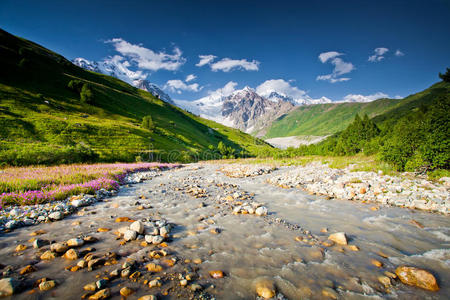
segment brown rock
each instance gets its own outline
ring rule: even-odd
[[[35,232],[30,233],[30,236],[36,236],[41,235],[47,233],[46,231],[41,229],[42,230],[33,231]]]
[[[389,287],[391,285],[391,281],[389,277],[385,276],[379,276],[378,279],[378,281],[386,287]]]
[[[109,289],[107,288],[102,290],[101,290],[94,294],[89,297],[89,300],[97,300],[106,299],[110,297],[111,295],[111,293]]]
[[[150,263],[145,266],[149,272],[159,272],[163,270],[162,266],[158,265],[154,263]]]
[[[62,253],[66,252],[69,248],[69,247],[66,242],[62,242],[58,243],[55,243],[50,245],[50,248],[53,252]]]
[[[377,267],[381,268],[383,265],[383,263],[378,260],[374,259],[372,259],[371,262],[371,264]]]
[[[120,294],[125,297],[126,297],[134,293],[134,290],[130,288],[126,287],[122,287],[124,288],[120,289]]]
[[[39,284],[39,289],[42,291],[47,291],[55,287],[56,286],[56,282],[53,280],[48,280],[50,281],[45,281]]]
[[[328,287],[327,287],[322,290],[322,294],[325,298],[326,297],[333,299],[338,299],[338,295],[335,290],[332,289]]]
[[[359,251],[359,247],[358,247],[355,245],[349,245],[348,248],[353,251]]]
[[[213,278],[216,279],[225,277],[224,276],[224,275],[223,271],[219,270],[211,270],[213,271],[209,271],[209,275]]]
[[[264,278],[260,279],[258,279],[255,283],[255,287],[257,295],[265,299],[269,299],[275,297],[276,293],[275,288],[273,282],[268,279]]]
[[[48,250],[44,252],[40,257],[41,260],[51,260],[55,258],[56,257],[55,253],[51,252],[53,251]]]
[[[338,244],[343,245],[347,245],[347,238],[345,233],[343,232],[340,232],[332,234],[328,238]]]
[[[146,295],[141,297],[137,300],[157,300],[156,296],[152,295]]]
[[[413,267],[403,266],[399,266],[395,272],[401,281],[405,284],[418,287],[426,290],[433,291],[438,291],[439,287],[435,278],[431,273],[425,270]]]
[[[16,246],[15,250],[16,252],[20,252],[26,250],[27,248],[27,246],[23,244],[20,244]]]
[[[117,217],[115,221],[116,223],[125,222],[130,222],[131,220],[130,218],[126,217],[119,217],[118,218]]]
[[[89,291],[96,291],[97,288],[95,283],[88,283],[90,284],[86,284],[83,288],[84,290]]]
[[[37,271],[36,267],[35,267],[32,265],[28,265],[26,266],[20,270],[20,274],[22,275],[30,273]]]
[[[99,232],[107,232],[111,230],[112,229],[101,227],[96,230]]]
[[[71,260],[75,260],[79,258],[78,256],[78,252],[77,251],[73,249],[69,249],[63,256],[65,259]]]
[[[365,190],[367,189],[363,187],[361,188],[360,189],[360,194],[364,194],[368,191]]]

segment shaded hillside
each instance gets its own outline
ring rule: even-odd
[[[12,163],[50,163],[94,160],[109,161],[134,161],[137,156],[146,157],[151,153],[154,158],[181,160],[187,160],[207,149],[209,145],[216,146],[220,141],[240,152],[245,151],[251,154],[270,147],[265,143],[237,130],[197,117],[154,97],[150,93],[140,90],[112,77],[84,70],[74,65],[63,57],[32,42],[14,36],[0,29],[0,161]],[[154,126],[151,130],[141,127],[143,116],[151,116]],[[91,95],[88,102],[80,96],[80,91],[85,85]],[[71,81],[75,83],[73,88],[68,87]]]

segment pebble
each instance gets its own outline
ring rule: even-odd
[[[126,297],[134,293],[134,290],[128,287],[124,287],[120,289],[120,294],[125,297]]]
[[[52,251],[48,250],[44,252],[40,257],[41,260],[51,260],[55,258],[56,258],[55,252],[54,254]]]
[[[137,299],[140,300],[157,300],[157,297],[153,295],[147,295],[143,296]]]
[[[39,285],[39,289],[42,291],[47,291],[54,288],[56,286],[56,282],[53,280],[48,280],[50,281],[45,281],[40,283]]]
[[[56,211],[58,212],[54,212],[48,215],[49,219],[54,221],[57,220],[62,220],[64,217],[64,213],[60,211]]]
[[[153,279],[155,280],[151,280],[148,285],[149,285],[150,288],[157,287],[161,287],[162,285],[161,281],[157,279]]]
[[[74,260],[78,259],[78,253],[77,251],[73,249],[70,249],[62,256],[66,259],[70,260]]]
[[[80,247],[84,245],[84,240],[83,240],[79,238],[72,238],[67,241],[67,245],[70,247]]]
[[[69,247],[66,242],[62,242],[60,243],[55,243],[50,245],[50,247],[51,251],[59,253],[63,253],[67,251],[69,248]]]
[[[209,275],[213,278],[216,279],[225,277],[224,276],[224,275],[223,271],[219,270],[211,270],[213,271],[209,271]]]
[[[133,230],[127,230],[126,232],[125,230],[124,237],[125,241],[129,241],[134,240],[137,238],[137,232]]]
[[[37,271],[36,267],[35,267],[32,265],[28,265],[26,266],[20,270],[20,275],[22,275],[30,273]]]
[[[37,249],[49,244],[49,241],[38,238],[33,241],[33,248]]]
[[[97,300],[106,299],[110,297],[111,295],[111,293],[109,289],[107,288],[102,290],[101,290],[94,294],[89,297],[89,300]]]
[[[255,210],[255,214],[258,216],[263,216],[267,215],[268,211],[266,207],[262,206],[260,207],[259,207]]]
[[[257,279],[255,283],[254,283],[257,295],[265,299],[269,299],[275,297],[276,294],[275,287],[272,281],[266,278],[259,278],[261,279]]]
[[[137,221],[133,222],[130,226],[130,230],[132,230],[138,233],[139,234],[143,234],[144,232],[144,227],[143,223],[139,221]]]
[[[327,238],[330,240],[338,244],[343,245],[347,245],[347,238],[345,233],[343,232],[340,232],[332,234]]]
[[[395,271],[396,274],[403,283],[409,285],[418,287],[426,290],[433,291],[438,291],[439,289],[436,279],[430,272],[425,270],[413,267],[405,266],[399,266]]]

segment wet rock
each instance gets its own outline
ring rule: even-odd
[[[157,300],[157,297],[153,295],[147,295],[143,296],[137,299],[140,300]]]
[[[337,233],[331,234],[328,239],[335,242],[336,243],[342,245],[347,245],[347,238],[345,233],[343,232],[339,232]]]
[[[17,280],[13,278],[2,278],[4,279],[0,279],[0,297],[5,297],[10,296],[17,292],[19,288],[20,284],[21,283]]]
[[[276,294],[275,287],[272,281],[266,278],[260,278],[255,281],[255,289],[258,296],[263,298],[265,299],[269,299],[275,297]]]
[[[44,252],[40,257],[41,260],[51,260],[55,258],[56,258],[55,252],[54,254],[52,251],[48,250]]]
[[[255,210],[255,214],[258,216],[263,216],[267,215],[268,211],[266,207],[262,206],[260,207],[259,207]]]
[[[148,285],[149,285],[150,288],[157,287],[161,287],[162,285],[161,281],[157,279],[153,280],[151,280]]]
[[[219,270],[211,270],[213,271],[209,271],[209,275],[213,278],[216,279],[225,277],[224,276],[224,275],[223,271]]]
[[[109,298],[111,295],[111,293],[109,289],[107,288],[102,290],[101,290],[94,294],[89,297],[89,300],[100,300]]]
[[[98,259],[93,259],[88,261],[88,268],[91,268],[92,269],[99,266],[103,265],[105,263],[105,259],[103,258],[96,258]]]
[[[66,259],[70,260],[74,260],[78,259],[78,253],[77,251],[73,249],[70,249],[62,256]]]
[[[97,281],[96,282],[95,284],[97,289],[100,290],[106,288],[106,287],[108,283],[108,281],[104,279],[101,279]]]
[[[63,242],[61,243],[55,243],[50,245],[51,252],[52,251],[58,253],[62,253],[66,252],[69,248],[67,244],[68,243]]]
[[[120,294],[125,297],[126,297],[134,293],[134,290],[128,287],[124,287],[120,289]]]
[[[385,276],[380,276],[376,279],[378,279],[378,281],[386,287],[389,287],[391,284],[391,279],[389,277]]]
[[[381,268],[383,265],[383,263],[375,259],[372,259],[371,262],[371,264],[377,267]]]
[[[85,241],[81,239],[77,238],[72,238],[74,239],[70,239],[67,241],[67,245],[70,247],[79,247],[83,246]]]
[[[30,273],[37,271],[36,267],[35,267],[32,265],[28,265],[26,266],[20,270],[20,275],[22,275]]]
[[[23,244],[20,244],[16,246],[15,250],[16,252],[20,252],[26,250],[27,248],[27,246]]]
[[[150,263],[145,266],[147,270],[147,271],[152,272],[159,272],[163,270],[162,266],[158,265],[154,263]]]
[[[194,292],[202,290],[202,286],[198,284],[191,284],[189,287],[191,290],[192,291]]]
[[[48,215],[49,219],[54,221],[61,220],[64,218],[64,213],[60,211],[55,211],[57,212],[54,212]]]
[[[49,241],[38,238],[33,241],[33,248],[37,249],[49,244]]]
[[[137,234],[136,231],[132,230],[128,230],[124,233],[124,237],[125,241],[129,241],[134,240],[137,238]]]
[[[45,281],[39,284],[39,289],[42,291],[47,291],[54,288],[56,286],[56,282],[53,280],[48,280],[50,281]]]
[[[144,227],[143,223],[139,221],[137,221],[133,222],[130,226],[130,230],[132,230],[138,233],[139,234],[143,234],[144,232]]]
[[[90,284],[86,284],[83,288],[84,290],[89,291],[96,291],[97,289],[97,287],[95,283],[88,283]]]
[[[425,270],[413,267],[401,266],[396,269],[395,273],[403,283],[409,285],[418,287],[426,290],[433,291],[438,291],[439,287],[435,278],[431,273]]]

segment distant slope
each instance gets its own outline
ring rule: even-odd
[[[0,161],[12,162],[29,160],[33,163],[49,162],[46,156],[59,155],[68,162],[73,161],[71,151],[77,147],[92,149],[99,157],[95,160],[108,161],[132,161],[138,156],[145,156],[152,152],[154,158],[181,160],[192,159],[195,154],[207,149],[209,145],[216,145],[221,141],[239,151],[246,151],[253,154],[271,147],[264,142],[239,131],[195,116],[184,111],[126,83],[112,77],[84,70],[74,65],[63,57],[27,40],[16,37],[0,29]],[[94,95],[92,105],[80,102],[80,95],[67,87],[70,80],[77,80],[90,85]],[[142,118],[147,115],[151,115],[156,128],[150,131],[140,126]]]
[[[435,100],[437,96],[450,92],[450,85],[444,82],[440,82],[423,91],[412,95],[400,100],[394,99],[381,99],[367,103],[347,103],[325,104],[302,106],[279,118],[273,122],[267,132],[265,138],[269,138],[290,136],[311,135],[320,136],[329,135],[344,130],[353,120],[356,114],[362,115],[366,114],[376,122],[379,127],[390,126],[398,119],[409,111]]]
[[[400,100],[386,99],[381,99],[367,103],[346,103],[324,104],[301,106],[273,122],[267,132],[265,138],[306,135],[323,136],[335,133],[344,129],[352,122],[354,117],[357,113],[362,114],[366,113],[371,117],[384,113],[395,106]]]

